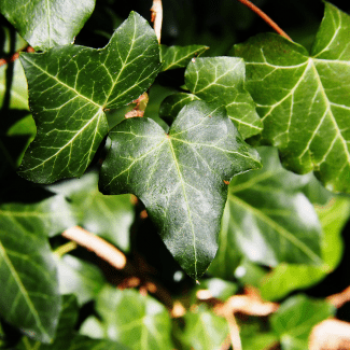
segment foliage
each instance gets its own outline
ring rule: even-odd
[[[350,73],[349,14],[325,1],[324,17],[313,41],[305,28],[290,28],[301,43],[293,42],[273,33],[255,34],[258,30],[249,11],[234,1],[223,1],[213,9],[212,1],[203,1],[201,10],[188,1],[164,1],[163,44],[159,44],[155,32],[147,20],[147,6],[143,0],[123,5],[114,0],[15,1],[3,0],[0,4],[0,31],[0,181],[0,349],[143,349],[227,349],[237,321],[244,350],[281,349],[306,349],[310,332],[318,322],[335,315],[335,308],[326,300],[295,292],[317,285],[337,268],[347,247],[341,235],[350,213],[350,152],[349,147]],[[66,240],[61,234],[77,225],[114,245],[127,260],[126,266],[117,271],[90,252]],[[251,289],[266,301],[282,301],[277,311],[265,318],[255,312],[232,308],[234,297],[251,297]],[[214,31],[210,32],[202,28],[219,18]],[[299,14],[301,1],[293,1],[293,11]],[[238,310],[251,316],[234,318],[233,312]],[[310,15],[306,27],[318,21]],[[254,294],[251,303],[264,303]]]

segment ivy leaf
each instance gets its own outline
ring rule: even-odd
[[[255,110],[255,105],[252,98],[245,88],[245,66],[242,59],[229,57],[216,57],[214,58],[199,58],[188,64],[185,74],[185,83],[187,88],[194,94],[200,98],[217,106],[225,106],[229,117],[237,127],[241,135],[245,139],[262,132],[262,123],[258,115]]]
[[[277,150],[269,148],[260,148],[260,154],[263,160],[263,169],[235,177],[230,184],[229,189],[227,209],[230,213],[230,229],[235,235],[236,243],[244,255],[253,262],[274,266],[281,262],[286,262],[300,264],[311,264],[322,265],[321,254],[321,241],[322,235],[320,223],[312,205],[301,191],[304,181],[303,176],[298,176],[283,169],[278,159]]]
[[[279,309],[271,318],[271,324],[274,331],[281,339],[282,350],[304,350],[308,348],[308,339],[311,331],[314,326],[329,317],[334,316],[336,309],[326,301],[320,300],[314,300],[303,295],[298,295],[288,299],[282,304]]]
[[[95,0],[82,0],[73,2],[68,0],[52,0],[48,1],[44,0],[30,0],[32,1],[20,0],[14,2],[11,0],[2,0],[0,4],[0,11],[14,27],[18,30],[21,36],[27,41],[37,50],[45,50],[58,45],[63,45],[72,43],[72,42],[94,10],[95,4]]]
[[[203,274],[214,257],[217,249],[217,235],[220,230],[220,223],[228,189],[223,181],[228,181],[235,175],[260,166],[258,153],[242,141],[235,127],[227,117],[223,108],[210,107],[203,101],[195,101],[183,107],[167,135],[158,124],[147,118],[137,118],[126,120],[114,128],[110,133],[112,144],[110,152],[102,166],[99,186],[105,194],[135,193],[145,205],[149,215],[159,229],[160,234],[167,247],[186,272],[192,277],[196,279]]]
[[[119,290],[107,286],[100,294],[97,301],[97,310],[101,316],[104,324],[106,333],[110,339],[115,340],[129,347],[134,350],[169,350],[173,349],[170,338],[170,319],[169,314],[163,305],[154,299],[148,296],[143,296],[138,292],[134,290]]]
[[[350,17],[329,3],[325,3],[325,15],[309,56],[305,48],[274,34],[267,34],[258,36],[241,45],[235,46],[234,55],[242,57],[246,60],[248,81],[247,86],[257,104],[259,114],[264,122],[263,141],[279,147],[285,167],[299,173],[306,173],[314,169],[316,175],[330,191],[350,192],[350,153],[349,149],[350,135],[347,128],[350,120],[350,46],[349,41]]]
[[[132,350],[127,347],[121,344],[105,339],[92,339],[85,336],[84,336],[79,335],[74,337],[71,345],[69,349],[67,350]]]
[[[159,67],[159,52],[157,39],[153,30],[141,16],[132,12],[129,17],[115,32],[107,46],[102,49],[96,49],[80,46],[59,46],[41,54],[21,54],[21,60],[29,83],[29,103],[38,127],[37,137],[28,148],[19,171],[20,175],[28,180],[41,183],[50,183],[62,178],[81,176],[91,161],[99,145],[109,130],[105,109],[120,108],[138,97],[153,82]]]
[[[162,63],[161,71],[164,71],[172,69],[186,67],[189,61],[193,58],[199,56],[209,49],[209,47],[201,45],[176,46],[168,47],[165,45],[160,45],[160,59]]]
[[[60,310],[60,296],[58,292],[58,285],[55,265],[46,236],[36,232],[35,228],[24,225],[12,216],[7,215],[0,211],[0,283],[1,287],[0,300],[0,312],[6,321],[19,328],[31,337],[45,343],[50,342],[54,337]]]

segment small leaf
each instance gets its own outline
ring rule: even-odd
[[[168,47],[164,45],[160,45],[160,59],[162,63],[161,71],[164,71],[172,69],[186,67],[189,61],[193,58],[199,56],[209,49],[209,47],[201,45],[176,46]]]
[[[313,170],[328,190],[339,192],[350,192],[350,152],[349,148],[350,136],[348,129],[350,118],[350,47],[349,42],[350,16],[326,2],[325,16],[315,40],[310,56],[304,47],[273,34],[260,35],[251,39],[247,43],[235,46],[234,55],[242,57],[247,61],[247,87],[257,105],[257,109],[264,122],[263,141],[278,147],[285,167],[299,173],[306,173]]]
[[[81,46],[60,46],[41,54],[21,54],[21,61],[24,66],[29,86],[29,103],[38,128],[36,139],[30,144],[18,173],[23,177],[34,182],[50,183],[62,178],[81,176],[91,161],[99,145],[109,130],[105,109],[120,108],[135,99],[150,86],[159,70],[159,49],[154,31],[142,17],[132,11],[129,17],[115,32],[107,46],[99,50]]]
[[[281,339],[282,350],[304,350],[308,348],[308,340],[310,332],[314,326],[329,317],[334,316],[336,310],[332,305],[325,301],[321,300],[314,300],[303,295],[298,295],[288,299],[282,304],[279,309],[271,318],[271,324],[274,331]]]
[[[103,324],[97,317],[93,316],[89,316],[83,323],[80,328],[79,333],[79,334],[89,336],[90,338],[99,339],[103,338],[105,332],[104,331]]]
[[[107,286],[100,294],[97,301],[97,310],[102,318],[106,333],[110,339],[115,340],[129,347],[134,350],[169,350],[173,349],[170,338],[170,319],[169,314],[163,305],[154,299],[148,296],[143,296],[138,292],[134,290],[120,290]]]
[[[22,37],[28,41],[36,50],[43,50],[48,49],[54,46],[69,44],[72,42],[94,10],[95,4],[95,0],[81,0],[77,1],[61,0],[32,0],[29,2],[25,0],[18,0],[14,2],[11,0],[2,0],[0,4],[0,11],[7,19],[18,30]]]
[[[137,118],[126,120],[113,129],[110,134],[112,145],[109,153],[102,167],[99,185],[103,192],[107,194],[134,193],[143,201],[151,218],[158,227],[162,238],[170,251],[186,272],[195,279],[203,274],[214,257],[217,249],[216,239],[220,229],[220,223],[226,198],[227,188],[223,180],[228,181],[235,175],[260,166],[259,158],[256,152],[242,141],[236,129],[222,108],[211,108],[203,101],[194,101],[183,108],[167,134],[159,125],[147,118]]]
[[[217,106],[225,106],[229,117],[237,127],[244,140],[245,139],[262,132],[262,123],[258,115],[255,110],[255,105],[250,95],[245,88],[245,66],[242,59],[229,57],[216,57],[214,58],[200,58],[188,65],[185,74],[185,83],[189,90],[198,97]]]
[[[5,215],[0,211],[1,226],[0,231],[0,283],[1,287],[0,300],[0,312],[6,321],[21,329],[31,337],[45,343],[51,342],[55,334],[60,310],[60,296],[58,292],[56,269],[46,237],[38,232],[32,227],[28,227],[12,216]]]

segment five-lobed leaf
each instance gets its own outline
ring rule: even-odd
[[[99,185],[103,193],[110,194],[132,193],[139,197],[145,205],[149,215],[157,226],[164,242],[174,257],[188,274],[196,279],[203,274],[216,254],[217,246],[217,236],[220,230],[220,224],[227,193],[227,186],[224,181],[229,181],[234,175],[260,167],[259,157],[256,151],[245,143],[223,109],[210,106],[205,101],[194,101],[183,108],[172,125],[168,134],[156,123],[147,118],[126,120],[114,128],[110,133],[112,144],[110,152],[102,166]]]
[[[247,87],[257,105],[257,109],[264,123],[263,140],[279,148],[284,164],[287,168],[299,173],[304,173],[314,170],[317,177],[331,190],[338,192],[350,192],[350,134],[348,126],[350,119],[350,46],[349,41],[350,17],[329,3],[325,3],[325,15],[309,56],[305,48],[274,34],[264,34],[251,39],[247,43],[235,46],[233,54],[245,58],[247,68]]]
[[[35,139],[28,148],[19,171],[20,175],[28,180],[41,183],[50,183],[62,178],[81,176],[93,158],[99,145],[109,130],[105,109],[120,108],[135,99],[151,85],[159,69],[159,49],[154,31],[144,19],[136,13],[132,12],[129,17],[114,33],[108,45],[102,49],[96,49],[80,46],[61,46],[53,48],[44,53],[22,54],[21,61],[25,69],[29,87],[29,104],[37,124],[38,132]]]
[[[60,45],[70,44],[72,42],[94,10],[95,4],[95,0],[81,0],[77,1],[65,0],[2,0],[0,3],[0,11],[14,26],[25,40],[37,50],[45,50]]]

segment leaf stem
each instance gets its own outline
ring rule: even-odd
[[[269,25],[279,34],[289,40],[292,41],[291,37],[286,33],[278,26],[276,22],[275,22],[260,9],[255,5],[248,0],[237,0],[249,8],[259,16]]]
[[[154,22],[154,29],[158,40],[159,45],[161,41],[161,33],[163,18],[163,13],[162,0],[153,0],[153,5],[151,9],[151,22]]]
[[[77,243],[73,241],[68,242],[58,247],[53,253],[59,257],[61,257],[67,253],[68,253],[73,250],[77,248]]]
[[[30,46],[29,46],[22,50],[20,50],[18,51],[9,57],[7,58],[1,58],[0,61],[0,68],[3,65],[14,62],[15,61],[19,58],[19,54],[20,52],[25,50],[26,52],[31,53],[35,52],[35,50]]]
[[[93,252],[101,258],[117,269],[121,270],[125,267],[126,263],[126,258],[124,254],[114,246],[103,239],[102,238],[91,233],[78,226],[74,226],[63,232],[62,236],[70,240],[75,242]]]

